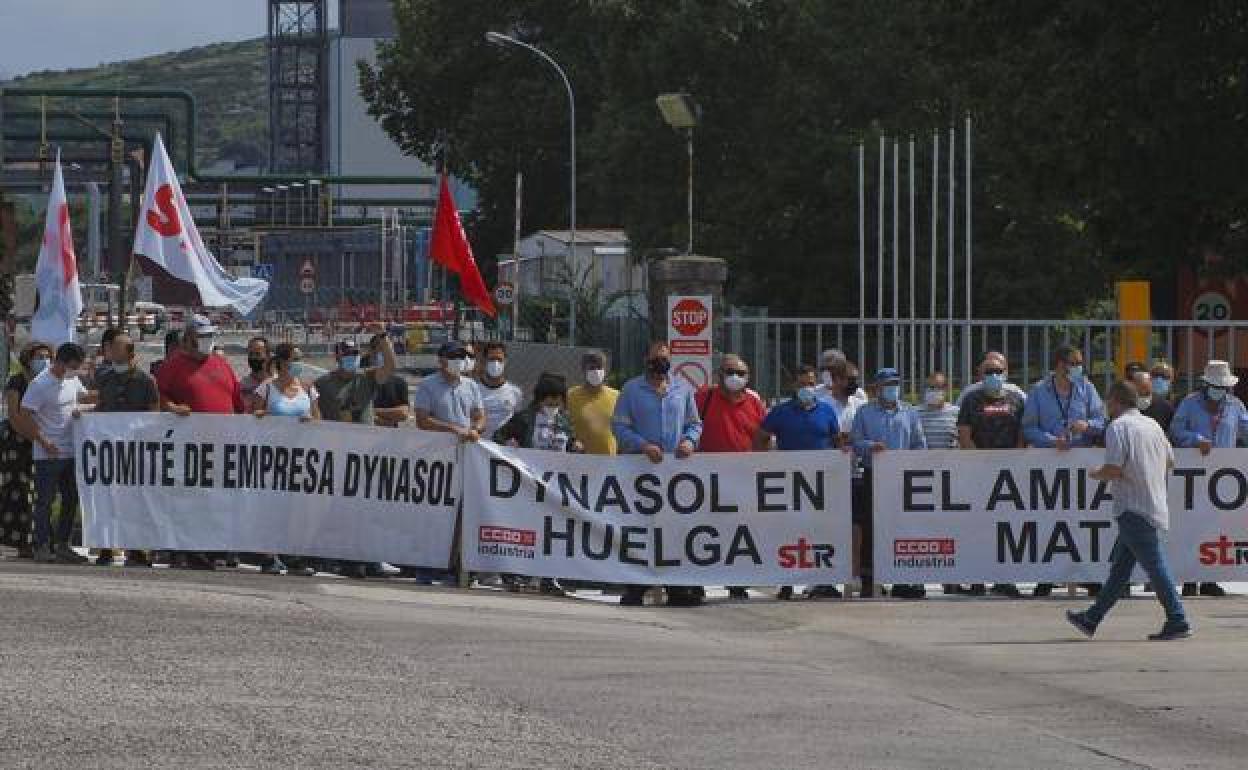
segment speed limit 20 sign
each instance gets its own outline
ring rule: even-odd
[[[668,342],[671,355],[673,372],[682,377],[695,387],[709,384],[711,380],[711,363],[713,326],[712,299],[711,295],[668,295]]]

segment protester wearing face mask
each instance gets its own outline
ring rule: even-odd
[[[328,421],[375,425],[374,402],[379,386],[390,380],[398,367],[388,335],[379,334],[375,339],[381,355],[380,361],[363,359],[358,343],[352,339],[341,340],[335,347],[336,368],[316,380],[314,384],[318,394],[318,405],[322,419]],[[372,324],[371,332],[378,333],[384,328],[379,324]]]
[[[767,410],[756,392],[748,388],[750,368],[738,354],[727,353],[722,356],[717,375],[718,383],[699,388],[695,400],[703,425],[698,448],[700,452],[746,452],[753,451],[755,436]],[[749,599],[747,588],[729,586],[730,598],[741,600]]]
[[[106,361],[96,369],[95,384],[98,394],[97,412],[160,412],[160,396],[155,382],[150,376],[135,365],[135,344],[128,334],[119,331],[112,335],[106,348]],[[151,563],[142,551],[128,549],[124,555],[126,566],[150,567]],[[105,566],[113,564],[113,553],[111,549],[101,549],[96,560],[97,565]]]
[[[854,514],[856,549],[858,556],[863,596],[872,596],[874,592],[873,575],[873,542],[871,489],[872,457],[882,451],[926,449],[926,443],[920,419],[916,410],[901,400],[901,374],[894,368],[881,368],[873,379],[877,397],[857,411],[851,433],[851,444],[846,448],[855,452],[864,465],[865,471],[863,483],[855,489]],[[923,598],[925,592],[922,586],[900,585],[894,587],[893,595],[899,598]]]
[[[958,441],[961,449],[1015,449],[1023,447],[1022,419],[1025,401],[1020,389],[1008,387],[1008,372],[1002,355],[991,352],[986,354],[979,367],[980,380],[976,389],[964,395],[960,405],[958,420]],[[1020,594],[1015,584],[999,583],[992,587],[992,593],[1018,599]],[[968,588],[971,596],[982,596],[987,592],[984,584],[975,583]]]
[[[985,384],[983,372],[987,368],[999,369],[1003,373],[1000,379],[1002,388],[1006,391],[1017,395],[1021,403],[1026,401],[1026,392],[1020,387],[1009,381],[1008,376],[1009,367],[1006,357],[1000,351],[988,351],[984,355],[978,371],[978,380],[964,388],[959,395],[955,405],[961,407],[963,402],[967,397],[983,388]]]
[[[246,408],[235,372],[226,358],[213,354],[217,329],[208,318],[197,314],[191,317],[187,323],[178,348],[166,358],[157,371],[156,380],[161,399],[162,409],[179,416],[187,416],[194,413],[221,414],[242,414]],[[215,569],[214,561],[204,553],[173,554],[171,563],[195,569],[208,570]]]
[[[1143,415],[1156,421],[1168,435],[1174,414],[1174,407],[1167,398],[1155,395],[1153,391],[1153,378],[1147,370],[1138,370],[1128,379],[1136,389],[1138,396],[1137,407]]]
[[[517,386],[505,379],[505,370],[507,355],[506,346],[501,342],[489,342],[484,345],[483,351],[486,361],[478,381],[481,392],[481,397],[486,416],[486,421],[483,438],[494,438],[497,431],[515,415],[523,398],[523,391]]]
[[[588,352],[581,359],[584,383],[570,389],[568,396],[568,410],[576,434],[583,444],[587,454],[602,455],[616,455],[617,447],[611,421],[620,392],[606,384],[607,365],[605,357],[600,352]]]
[[[817,397],[816,388],[816,370],[813,366],[805,365],[799,368],[792,398],[777,405],[768,412],[755,433],[754,448],[762,452],[770,449],[773,443],[781,451],[821,450],[834,449],[838,444],[841,431],[836,412],[830,403]],[[810,599],[838,598],[842,595],[835,585],[811,586],[805,595]],[[788,600],[792,597],[792,586],[781,586],[777,598]]]
[[[1172,367],[1164,361],[1156,361],[1150,371],[1153,397],[1166,401],[1173,407],[1175,403],[1175,395],[1173,386],[1174,380],[1174,372]]]
[[[1106,421],[1103,403],[1096,388],[1085,375],[1083,353],[1071,345],[1063,345],[1056,350],[1054,358],[1054,371],[1031,388],[1026,400],[1023,421],[1024,438],[1028,446],[1064,449],[1094,446],[1104,431]]]
[[[1062,451],[1075,447],[1094,447],[1105,430],[1106,418],[1103,403],[1095,387],[1085,376],[1083,352],[1070,345],[1062,345],[1054,352],[1054,371],[1031,387],[1026,400],[1023,417],[1024,440],[1027,446],[1034,447],[1055,448]],[[1051,595],[1052,583],[1038,583],[1032,596],[1043,597]],[[1086,586],[1091,594],[1099,589],[1094,584]]]
[[[247,344],[247,357],[248,371],[240,380],[240,390],[243,396],[246,410],[252,412],[263,407],[263,403],[255,400],[255,393],[260,386],[270,381],[272,377],[269,367],[270,348],[267,338],[261,336],[251,337]]]
[[[958,406],[948,403],[948,382],[944,373],[939,371],[929,374],[923,392],[923,406],[918,410],[928,449],[954,449],[958,447],[958,437],[957,420],[959,412]]]
[[[65,343],[58,348],[52,363],[42,370],[29,385],[21,400],[22,425],[29,431],[28,436],[32,441],[35,470],[34,559],[40,562],[84,563],[86,559],[72,551],[70,540],[78,510],[78,499],[72,431],[72,421],[81,404],[96,402],[95,394],[88,391],[78,379],[86,357],[85,350],[73,343]],[[51,510],[54,499],[59,495],[60,509],[54,541],[51,536]]]
[[[397,427],[411,418],[410,391],[406,378],[396,370],[387,380],[378,384],[373,401],[374,421],[376,425],[386,427]],[[381,342],[387,335],[378,333],[371,338],[368,346],[371,366],[379,368],[385,365],[385,357],[381,347]]]
[[[450,341],[442,345],[438,350],[439,371],[423,379],[417,386],[413,405],[417,423],[420,429],[453,433],[463,441],[478,441],[485,427],[485,413],[479,386],[466,376],[466,350],[460,342]]]
[[[1240,399],[1232,392],[1238,381],[1226,361],[1210,360],[1206,365],[1200,381],[1200,387],[1181,401],[1174,414],[1170,429],[1170,437],[1175,447],[1198,448],[1202,455],[1207,455],[1215,448],[1235,448],[1240,437],[1248,433],[1248,410]],[[1199,594],[1209,596],[1225,596],[1225,591],[1215,583],[1204,583],[1199,585]],[[1184,595],[1192,595],[1195,586],[1184,584]]]
[[[815,387],[818,397],[825,400],[834,396],[844,402],[851,402],[856,405],[860,405],[868,401],[868,397],[856,380],[850,389],[842,382],[838,387],[837,382],[841,377],[843,372],[852,365],[840,349],[826,349],[820,356],[819,384]],[[848,430],[847,419],[841,419],[842,429]],[[852,422],[852,415],[848,420]]]
[[[692,456],[702,433],[702,422],[697,410],[694,391],[682,377],[671,377],[671,355],[667,342],[655,341],[647,350],[645,374],[630,379],[622,389],[614,411],[612,423],[619,449],[623,453],[643,454],[653,463],[662,463],[668,453],[679,459]],[[669,586],[667,592],[669,606],[697,606],[703,602],[701,590],[693,587]],[[622,606],[642,606],[644,593],[644,586],[628,586],[619,600]]]
[[[33,434],[34,428],[27,425],[20,407],[21,401],[31,381],[48,366],[52,353],[51,347],[39,342],[30,342],[25,345],[18,355],[19,369],[8,379],[4,392],[8,418],[0,423],[0,545],[17,548],[19,558],[33,558],[32,536],[31,487],[33,480],[32,444],[28,437]]]

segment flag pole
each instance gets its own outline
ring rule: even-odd
[[[883,360],[883,338],[884,302],[884,246],[885,236],[884,232],[885,188],[885,138],[882,134],[879,138],[878,200],[877,213],[878,226],[877,239],[877,292],[876,319],[877,353],[876,368],[878,368]]]
[[[859,312],[858,341],[856,359],[862,362],[865,354],[866,282],[865,241],[865,143],[860,140],[857,150],[858,174],[858,246],[859,268]]]
[[[972,224],[972,199],[971,182],[972,160],[971,154],[972,148],[972,121],[971,116],[968,111],[965,117],[965,140],[964,158],[965,176],[964,191],[965,207],[964,238],[965,260],[965,315],[968,322],[968,334],[970,330],[970,323],[973,319]],[[971,354],[968,346],[964,358],[964,373],[969,377]],[[1004,340],[1002,350],[1009,348]]]
[[[897,326],[900,319],[899,308],[899,297],[900,277],[899,264],[901,256],[899,241],[899,142],[895,138],[893,142],[892,207],[893,222],[892,231],[892,254],[893,258],[892,283],[893,324],[892,333],[892,359],[888,364],[896,368],[901,363],[899,354],[900,342]]]
[[[938,199],[940,155],[940,132],[937,128],[933,133],[932,140],[931,218],[930,268],[929,291],[929,312],[931,323],[929,330],[929,367],[935,369],[937,365],[936,345],[938,336],[936,327],[937,311],[937,265],[939,257],[939,246],[938,229],[939,207]]]
[[[915,326],[916,310],[915,294],[916,274],[915,207],[915,146],[914,135],[911,134],[908,144],[909,221],[908,225],[909,247],[909,317],[908,340],[909,348],[908,363],[915,392],[918,392],[919,374],[916,370],[917,363],[915,354],[916,336]]]
[[[947,270],[947,321],[946,330],[947,340],[945,360],[945,371],[951,371],[953,364],[953,340],[952,322],[954,318],[955,243],[956,215],[955,183],[956,177],[956,124],[951,123],[949,135],[948,182],[948,217],[947,221],[948,239]],[[963,345],[969,344],[964,338]]]

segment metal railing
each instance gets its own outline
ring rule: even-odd
[[[1177,386],[1192,389],[1208,359],[1228,360],[1233,368],[1248,368],[1248,321],[1129,321],[1082,319],[1059,320],[887,320],[847,318],[811,318],[748,317],[733,315],[723,319],[725,349],[743,355],[752,366],[754,387],[766,396],[776,396],[789,391],[797,365],[818,365],[820,352],[831,347],[842,350],[860,369],[864,383],[876,369],[887,365],[900,369],[907,392],[917,394],[930,371],[944,371],[956,390],[974,381],[977,364],[986,351],[1000,351],[1009,359],[1010,380],[1025,387],[1049,373],[1055,348],[1066,343],[1082,350],[1088,375],[1103,391],[1125,367],[1124,340],[1137,349],[1131,358],[1147,365],[1160,358],[1174,366]]]

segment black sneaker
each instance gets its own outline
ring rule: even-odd
[[[1198,593],[1198,585],[1195,583],[1184,583],[1182,587],[1182,597],[1195,597]]]
[[[693,588],[668,589],[667,607],[694,607],[701,606],[704,601],[702,597]]]
[[[1016,585],[1007,583],[1002,584],[994,584],[990,591],[994,594],[1014,599],[1023,598]]]
[[[1189,624],[1185,623],[1180,626],[1170,626],[1168,623],[1160,632],[1148,635],[1148,639],[1154,641],[1168,641],[1189,638],[1194,634]]]
[[[1053,587],[1053,583],[1038,583],[1033,591],[1032,596],[1036,598],[1042,598],[1050,596],[1052,593]]]
[[[1086,616],[1085,612],[1078,612],[1071,610],[1067,610],[1066,615],[1068,622],[1087,638],[1092,638],[1096,631],[1096,627]]]
[[[630,588],[625,590],[621,595],[619,602],[620,606],[635,607],[639,607],[644,606],[644,590],[639,590]]]
[[[728,591],[730,599],[737,600],[748,600],[750,597],[747,589],[743,587],[729,587]]]
[[[109,549],[101,549],[98,553],[96,558],[94,561],[95,566],[112,566],[113,562],[113,552]]]
[[[978,597],[986,596],[987,592],[985,584],[980,583],[970,584],[970,587],[966,593],[971,596]]]
[[[944,595],[957,595],[963,593],[963,587],[958,584],[942,584],[942,591]]]
[[[1199,593],[1201,596],[1214,597],[1223,597],[1227,596],[1227,592],[1218,583],[1201,583],[1199,586]]]
[[[776,600],[787,601],[793,598],[793,586],[781,586],[776,595]]]
[[[805,598],[813,600],[826,599],[838,599],[843,597],[840,591],[835,585],[819,585],[808,588],[804,593]]]

